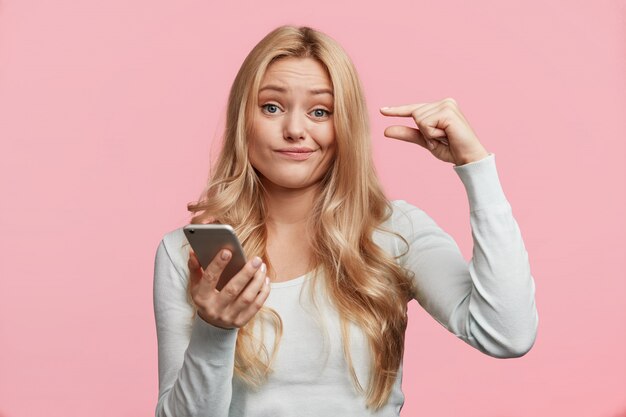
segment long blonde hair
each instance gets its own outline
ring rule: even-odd
[[[407,319],[407,304],[416,292],[409,273],[372,240],[372,235],[391,214],[391,205],[385,196],[376,175],[371,155],[369,123],[363,91],[356,71],[349,57],[336,41],[315,29],[285,25],[272,30],[248,54],[236,76],[230,91],[222,149],[209,181],[198,202],[188,204],[188,210],[195,214],[190,223],[218,222],[233,225],[248,258],[258,255],[268,262],[266,251],[267,233],[264,220],[267,215],[260,179],[249,161],[247,138],[251,128],[251,115],[257,104],[259,87],[266,69],[275,60],[285,57],[308,57],[316,59],[326,67],[334,89],[334,116],[336,155],[331,167],[321,181],[322,188],[309,217],[314,265],[322,271],[326,292],[338,311],[344,345],[343,349],[355,387],[360,393],[364,392],[354,369],[350,353],[348,322],[359,325],[368,338],[372,356],[370,379],[367,392],[367,407],[378,409],[387,402],[402,360]],[[271,371],[282,333],[282,320],[275,310],[265,306],[238,332],[235,355],[235,374],[251,387],[258,388],[266,379]],[[257,319],[267,319],[274,327],[276,336],[272,355],[253,335],[253,327]],[[193,304],[188,290],[188,301]]]

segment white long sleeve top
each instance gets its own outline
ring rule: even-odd
[[[214,326],[197,316],[192,319],[193,310],[186,300],[186,288],[189,276],[187,242],[181,227],[165,234],[156,251],[153,293],[158,346],[159,393],[155,413],[156,417],[201,416],[205,417],[362,416],[398,417],[405,400],[401,387],[402,363],[388,403],[375,413],[365,408],[365,397],[355,390],[343,355],[338,314],[326,297],[320,296],[323,287],[311,284],[314,271],[291,280],[271,284],[271,291],[264,305],[276,309],[283,321],[283,331],[273,372],[259,391],[250,391],[234,373],[235,342],[239,329],[225,329]],[[494,153],[480,160],[454,167],[468,195],[474,254],[468,264],[454,239],[441,228],[422,210],[402,200],[392,201],[393,213],[383,226],[401,234],[409,243],[409,251],[397,261],[414,272],[417,291],[414,298],[438,322],[457,337],[485,354],[498,358],[519,357],[529,351],[535,341],[539,317],[535,303],[535,286],[521,233],[501,186],[496,169]],[[358,327],[351,325],[350,330],[352,360],[361,386],[367,388],[370,354],[366,338]],[[395,257],[406,250],[403,242],[392,234],[376,231],[373,238],[379,246]],[[264,341],[271,353],[274,335],[270,326],[266,326]],[[317,308],[310,297],[316,294]]]

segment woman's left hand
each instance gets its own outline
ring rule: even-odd
[[[455,100],[450,97],[439,101],[431,103],[422,103],[380,108],[381,114],[388,116],[405,116],[412,117],[417,125],[418,129],[396,125],[387,127],[384,132],[385,136],[410,142],[416,143],[429,150],[437,158],[443,161],[461,165],[480,160],[489,154],[479,141],[469,124],[460,110]]]

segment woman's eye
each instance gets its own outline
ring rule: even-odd
[[[269,110],[272,109],[278,109],[278,107],[274,104],[266,104],[260,107],[264,108],[262,109],[267,109],[270,114],[274,114],[276,112]]]
[[[321,109],[316,109],[312,111],[315,112],[322,112],[322,114],[318,113],[315,114],[317,118],[318,117],[324,117],[331,114],[328,110],[323,109],[319,108]]]

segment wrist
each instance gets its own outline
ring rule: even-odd
[[[460,158],[456,161],[455,166],[459,166],[467,164],[481,160],[490,155],[489,151],[483,150],[483,151],[469,156],[465,156]]]

